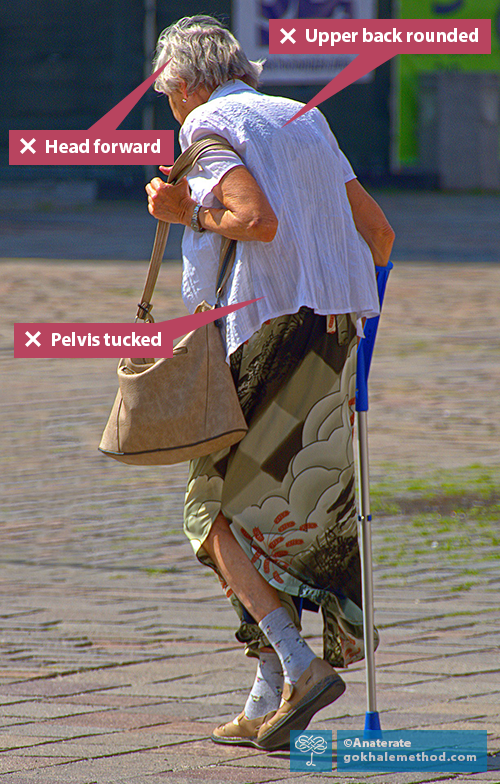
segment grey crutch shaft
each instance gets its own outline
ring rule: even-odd
[[[367,424],[367,411],[359,411],[357,415],[359,486],[360,553],[361,557],[364,638],[365,655],[367,682],[367,709],[371,712],[376,712],[376,697],[374,639],[373,579],[372,566],[371,519],[369,489],[368,435]]]

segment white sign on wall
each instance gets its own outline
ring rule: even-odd
[[[234,32],[250,60],[266,59],[261,81],[265,84],[292,84],[297,85],[329,82],[354,59],[358,52],[348,55],[278,55],[269,53],[269,19],[368,19],[377,18],[376,0],[233,0]],[[367,74],[361,81],[370,81],[372,74]]]

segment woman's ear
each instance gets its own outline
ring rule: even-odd
[[[180,83],[179,90],[182,96],[182,100],[185,104],[186,103],[189,96],[187,90],[187,84],[184,80],[180,80]]]

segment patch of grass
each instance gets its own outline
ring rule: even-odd
[[[453,592],[458,592],[467,591],[469,590],[477,584],[474,582],[464,582],[459,585],[453,586],[448,589]]]
[[[441,470],[426,476],[409,476],[401,473],[400,467],[387,466],[384,480],[372,483],[370,490],[373,512],[385,516],[413,513],[439,513],[446,517],[460,515],[490,521],[498,520],[500,516],[500,466],[485,467],[475,464],[466,468]]]
[[[179,573],[180,569],[175,566],[170,567],[149,567],[139,570],[145,573],[149,576],[162,576],[166,574]]]
[[[418,580],[423,583],[436,582],[442,579],[437,573],[449,566],[459,583],[450,590],[465,591],[478,584],[465,578],[473,576],[481,577],[481,569],[474,568],[474,563],[481,561],[498,560],[498,547],[500,543],[500,466],[487,467],[477,464],[455,470],[440,470],[425,476],[403,473],[398,466],[388,467],[383,479],[372,484],[371,493],[374,528],[378,535],[374,541],[374,563],[379,565],[384,572],[380,577],[388,584],[411,578],[403,570],[413,567],[427,569],[428,573],[422,572]]]

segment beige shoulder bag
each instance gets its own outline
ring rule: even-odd
[[[168,465],[199,457],[230,446],[243,438],[248,429],[238,399],[230,369],[227,363],[219,327],[213,322],[188,334],[174,349],[173,357],[160,359],[121,359],[118,368],[119,389],[99,447],[102,453],[122,462],[135,465]],[[144,290],[136,319],[151,322],[151,301],[168,237],[169,224],[159,221]],[[180,155],[169,174],[168,181],[175,183],[185,176],[204,152],[232,148],[224,138],[214,135],[198,140]],[[236,241],[222,239],[216,294],[219,302],[234,262]],[[201,303],[196,310],[210,308],[206,303]]]

